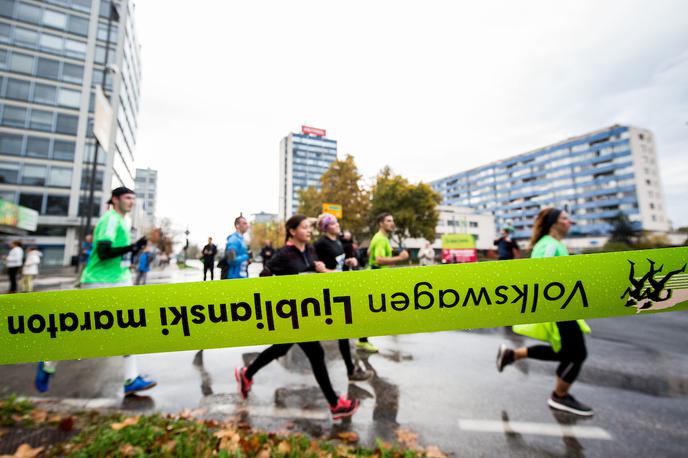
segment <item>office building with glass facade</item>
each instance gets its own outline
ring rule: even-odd
[[[77,253],[87,205],[96,143],[92,133],[95,100],[94,89],[102,83],[113,112],[107,154],[99,147],[95,179],[94,223],[104,208],[111,189],[118,186],[134,187],[134,157],[139,99],[140,65],[140,49],[135,31],[133,2],[129,0],[114,1],[114,14],[109,0],[0,0],[0,196],[10,202],[38,210],[39,218],[37,231],[24,238],[26,242],[38,245],[43,252],[45,265],[64,265]],[[111,70],[103,82],[103,70],[107,64]],[[108,18],[112,17],[108,53]]]
[[[311,131],[317,131],[318,135],[306,133],[291,133],[281,140],[279,150],[279,219],[284,220],[296,213],[298,206],[298,191],[312,186],[319,190],[321,188],[320,177],[337,158],[337,141],[324,137],[324,131],[312,129]],[[302,132],[309,132],[308,128],[303,127]]]
[[[653,134],[648,130],[627,126],[615,125],[610,127],[562,141],[558,143],[452,175],[432,182],[432,187],[442,195],[442,204],[472,207],[479,211],[493,213],[498,229],[508,224],[515,228],[515,238],[526,238],[530,236],[534,219],[541,207],[554,206],[568,209],[576,223],[569,235],[578,237],[608,235],[612,229],[612,219],[623,211],[636,229],[661,232],[669,230],[669,222],[666,215]]]

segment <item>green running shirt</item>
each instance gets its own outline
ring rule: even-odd
[[[369,265],[372,267],[381,268],[388,267],[385,265],[379,266],[376,261],[376,257],[391,257],[392,253],[391,245],[387,236],[381,232],[377,232],[372,239],[370,243],[369,252]]]
[[[127,220],[111,208],[103,215],[94,229],[93,238],[93,248],[81,278],[81,283],[118,283],[130,281],[131,277],[130,269],[131,261],[131,252],[118,257],[102,260],[98,257],[97,248],[99,242],[106,241],[111,242],[113,248],[122,247],[130,245],[130,228]]]

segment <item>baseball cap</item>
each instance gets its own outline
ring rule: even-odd
[[[107,204],[112,204],[112,198],[117,197],[128,194],[132,194],[136,195],[134,191],[126,187],[122,186],[114,189],[111,192],[111,197],[108,201]]]

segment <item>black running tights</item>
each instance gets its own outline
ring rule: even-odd
[[[309,359],[315,377],[326,399],[331,406],[337,405],[338,398],[331,384],[325,362],[324,351],[320,342],[311,342],[297,343],[301,348]],[[247,368],[246,376],[250,381],[260,369],[279,357],[284,356],[294,344],[277,344],[269,347],[260,354]]]
[[[527,356],[534,359],[560,362],[556,372],[557,376],[569,384],[575,381],[587,356],[587,352],[583,333],[580,328],[579,324],[575,321],[557,322],[561,340],[561,348],[558,353],[553,350],[551,346],[545,345],[537,345],[528,347],[528,351]]]
[[[350,347],[349,339],[342,339],[338,341],[339,347],[340,352],[345,363],[348,375],[353,375],[355,368],[352,359]]]

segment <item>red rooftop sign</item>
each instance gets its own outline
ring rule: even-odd
[[[313,135],[321,137],[325,137],[326,135],[326,130],[313,127],[311,127],[303,125],[302,128],[302,133],[308,135]]]

